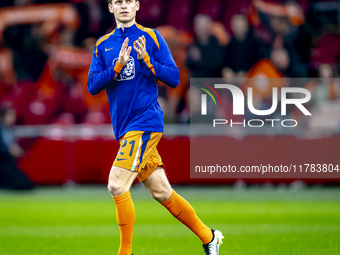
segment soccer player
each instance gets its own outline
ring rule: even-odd
[[[135,22],[136,13],[140,7],[140,2],[136,0],[109,0],[108,8],[115,18],[117,27],[114,31],[100,38],[97,42],[94,50],[87,83],[89,92],[94,95],[105,89],[107,94],[113,127],[116,137],[120,143],[120,147],[109,176],[108,188],[116,205],[116,216],[120,231],[120,244],[118,255],[132,255],[132,241],[135,218],[135,209],[129,190],[136,177],[140,180],[149,191],[152,197],[160,203],[177,219],[193,231],[201,239],[206,254],[213,255],[218,254],[219,247],[222,243],[223,236],[220,231],[208,228],[197,216],[192,206],[172,189],[163,170],[164,166],[156,148],[164,130],[163,113],[157,101],[158,91],[158,79],[173,89],[178,85],[180,77],[179,71],[165,41],[156,30],[143,27]]]

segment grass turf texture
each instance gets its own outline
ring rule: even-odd
[[[317,188],[296,191],[285,188],[265,189],[257,187],[240,190],[223,187],[217,188],[191,188],[176,187],[177,192],[186,198],[194,206],[197,213],[204,222],[211,227],[221,230],[225,236],[224,243],[221,247],[220,254],[340,254],[340,188],[327,189]],[[75,188],[41,188],[29,193],[23,193],[0,191],[0,255],[32,254],[94,255],[117,254],[119,242],[119,231],[115,221],[115,205],[104,187],[77,187]],[[170,254],[185,255],[204,254],[199,239],[169,214],[167,210],[151,199],[146,190],[140,187],[134,187],[131,191],[136,210],[136,222],[134,236],[133,251],[134,255]]]

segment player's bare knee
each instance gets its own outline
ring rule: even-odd
[[[109,192],[110,192],[112,196],[118,196],[124,194],[126,191],[127,193],[126,187],[125,187],[118,182],[114,183],[116,182],[109,182],[108,187],[107,185]]]
[[[163,203],[168,200],[170,196],[169,195],[167,191],[165,190],[163,191],[150,191],[150,193],[151,197],[160,203]]]
[[[160,203],[162,203],[166,201],[167,200],[163,193],[158,193],[154,192],[156,193],[151,193],[151,197]]]

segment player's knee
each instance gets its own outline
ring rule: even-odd
[[[164,191],[150,191],[150,193],[151,197],[160,203],[163,203],[168,200],[170,196],[169,197],[168,191],[167,193],[164,189]]]
[[[107,187],[108,187],[108,189],[112,196],[118,196],[124,194],[126,191],[127,193],[126,187],[125,187],[119,183],[114,183],[110,182]]]

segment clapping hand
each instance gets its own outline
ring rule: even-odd
[[[130,39],[126,38],[121,48],[119,55],[118,62],[124,66],[129,62],[130,55],[132,48],[131,46],[127,47]]]
[[[146,40],[144,34],[141,38],[140,36],[139,39],[134,42],[134,48],[137,53],[137,57],[139,61],[141,59],[145,56],[146,52]]]

